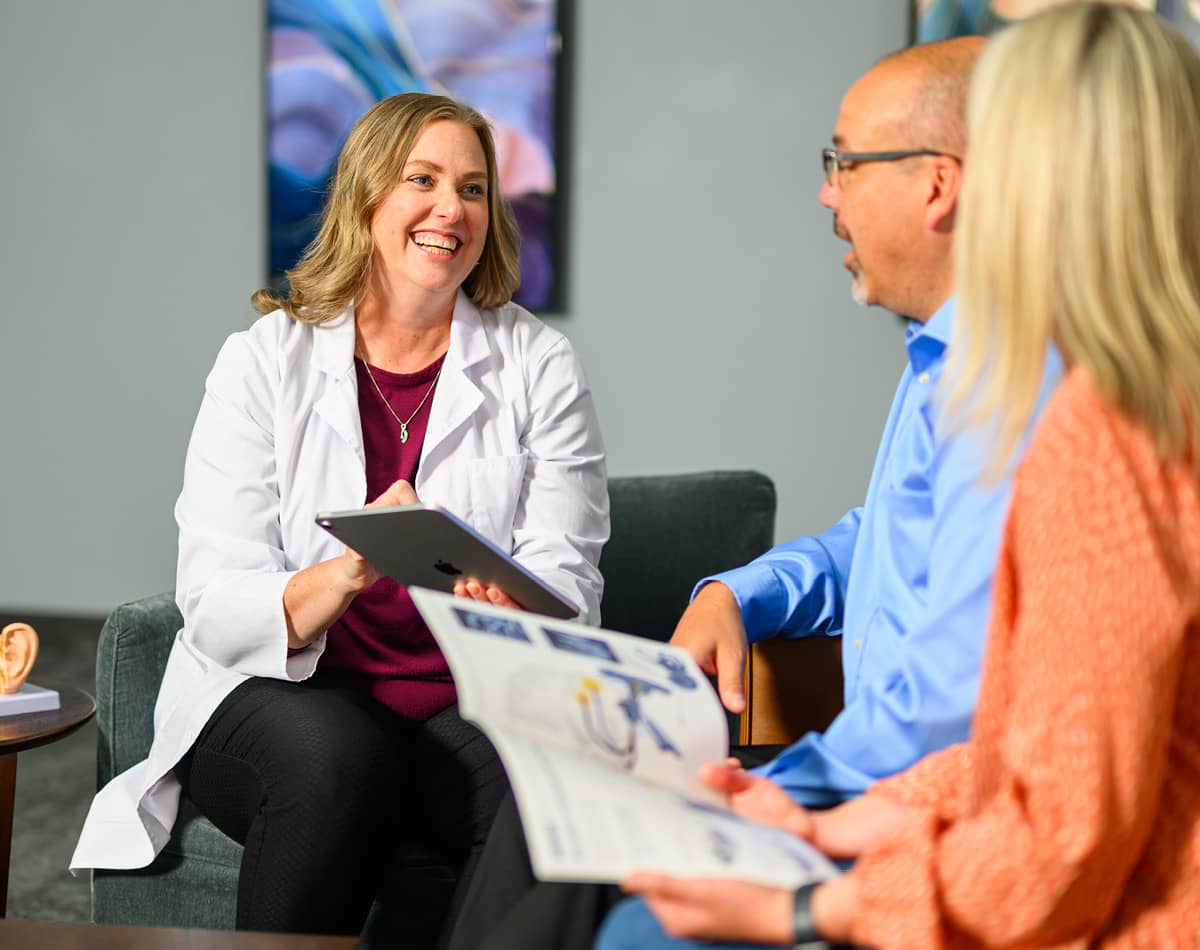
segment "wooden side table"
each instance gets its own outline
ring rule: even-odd
[[[92,718],[96,709],[95,701],[91,695],[78,688],[49,684],[41,684],[58,691],[60,698],[60,709],[0,717],[0,920],[6,916],[15,798],[17,755],[20,751],[50,743],[66,737]]]

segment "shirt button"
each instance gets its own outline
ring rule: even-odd
[[[862,639],[857,637],[854,641],[855,648],[861,649],[862,645]]]
[[[927,384],[930,379],[930,374],[926,371],[919,373],[918,380],[921,384]]]

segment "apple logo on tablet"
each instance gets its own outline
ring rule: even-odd
[[[437,570],[448,575],[461,575],[462,571],[449,562],[442,560],[437,560],[433,566]]]

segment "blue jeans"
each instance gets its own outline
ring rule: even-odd
[[[597,936],[594,950],[707,950],[718,947],[722,950],[761,950],[762,944],[712,944],[672,938],[665,934],[643,900],[639,898],[628,898],[620,903],[606,918]],[[836,950],[823,940],[797,946],[796,950]]]
[[[639,898],[631,898],[623,901],[607,916],[599,932],[594,950],[703,950],[717,945],[672,938],[665,934],[643,900]],[[729,950],[761,950],[761,945],[719,945]]]

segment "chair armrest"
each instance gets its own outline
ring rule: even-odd
[[[776,638],[752,645],[747,658],[745,685],[747,702],[746,711],[741,718],[739,741],[741,745],[771,745],[791,743],[808,731],[821,731],[831,723],[843,706],[843,679],[841,661],[841,637],[811,636],[797,639]]]
[[[147,755],[153,738],[153,714],[159,688],[173,642],[182,622],[172,594],[167,592],[122,605],[114,610],[102,628],[97,649],[96,673],[97,727],[97,780],[99,788]]]

